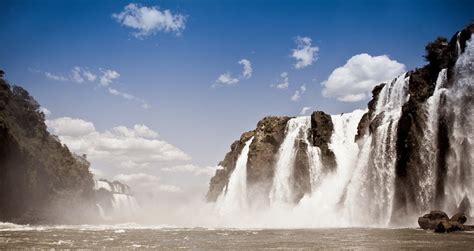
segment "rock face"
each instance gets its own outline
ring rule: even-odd
[[[29,94],[26,90],[16,86],[10,86],[5,79],[0,78],[0,221],[6,221],[18,223],[64,223],[85,222],[86,215],[95,210],[92,175],[89,171],[88,163],[78,161],[72,153],[53,136],[48,133],[44,122],[45,118],[43,113],[39,111],[40,106]]]
[[[429,63],[425,66],[409,73],[410,79],[408,93],[410,98],[403,106],[397,134],[397,150],[395,192],[393,216],[394,224],[405,215],[409,215],[421,211],[426,210],[428,205],[419,203],[417,195],[422,189],[419,181],[429,167],[423,157],[427,154],[423,151],[427,124],[425,105],[428,98],[432,96],[439,72],[443,69],[447,68],[447,87],[453,84],[454,65],[458,57],[457,42],[464,49],[467,40],[474,31],[474,23],[461,32],[460,39],[456,35],[449,41],[443,38],[439,38],[427,45],[425,58]],[[445,200],[445,186],[448,167],[448,156],[451,152],[450,139],[454,120],[453,113],[443,110],[447,97],[441,96],[438,127],[436,136],[438,140],[436,147],[438,152],[435,164],[436,175],[434,201],[434,207],[441,207]],[[466,104],[467,107],[474,105],[471,99],[471,104]],[[470,156],[471,152],[466,152],[466,156]]]
[[[280,117],[273,116],[266,117],[257,123],[257,127],[255,130],[243,133],[240,138],[231,145],[231,149],[226,155],[223,161],[219,163],[220,169],[217,170],[210,182],[210,187],[207,196],[207,201],[215,201],[225,188],[229,180],[231,174],[235,167],[238,158],[246,142],[253,137],[255,138],[250,146],[247,167],[247,175],[248,185],[258,192],[253,193],[253,196],[263,199],[262,194],[268,193],[271,183],[273,177],[275,157],[284,138],[286,123],[290,118],[288,117]]]
[[[329,145],[334,128],[332,123],[331,116],[321,111],[317,111],[312,113],[311,118],[311,131],[313,146],[317,146],[321,151],[321,160],[325,168],[332,170],[336,169],[336,163],[335,156],[332,150],[329,149]]]

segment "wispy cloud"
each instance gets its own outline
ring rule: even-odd
[[[236,77],[232,76],[232,75],[229,71],[220,75],[212,86],[213,87],[217,87],[232,86],[240,82],[241,79],[247,79],[251,78],[253,71],[253,69],[250,61],[246,59],[242,59],[237,62],[238,64],[243,66],[242,74],[240,76]]]
[[[63,75],[59,75],[53,74],[49,72],[44,72],[44,75],[49,79],[57,81],[66,82],[83,83],[87,82],[94,83],[101,87],[106,87],[109,93],[115,96],[121,97],[127,100],[135,101],[135,102],[139,103],[142,108],[146,109],[150,107],[146,101],[129,93],[123,92],[116,89],[110,86],[121,76],[120,73],[115,70],[109,69],[99,69],[100,74],[95,74],[87,68],[83,68],[78,66],[74,66],[70,72],[69,77],[64,77]],[[30,71],[36,73],[41,73],[41,71],[33,68],[29,68]]]
[[[186,19],[184,15],[177,13],[173,13],[169,10],[162,10],[157,6],[148,7],[139,5],[141,4],[130,3],[124,7],[124,9],[119,13],[112,14],[112,18],[122,25],[135,30],[132,34],[138,38],[143,38],[147,36],[155,34],[158,32],[172,32],[178,35],[185,29]]]
[[[312,46],[312,39],[308,37],[298,37],[295,39],[296,45],[297,43],[297,48],[292,50],[292,56],[296,61],[295,65],[293,66],[297,69],[301,69],[311,65],[317,60],[317,54],[319,50],[319,48],[315,46]]]
[[[297,89],[293,95],[292,94],[291,101],[292,101],[296,102],[300,100],[301,99],[301,95],[303,95],[306,91],[306,86],[304,83],[298,90]]]
[[[289,85],[289,80],[288,73],[286,72],[284,72],[280,74],[281,80],[276,84],[269,85],[272,87],[279,89],[288,89]]]
[[[209,166],[205,167],[201,167],[191,164],[187,164],[185,165],[181,165],[169,167],[162,168],[161,171],[165,172],[176,173],[189,173],[197,176],[202,175],[211,177],[215,172],[217,168],[214,166],[215,167]]]
[[[303,107],[300,113],[301,117],[302,115],[306,115],[309,110],[310,112],[311,108],[312,107]]]
[[[47,78],[52,80],[59,81],[63,82],[68,81],[68,78],[67,78],[63,76],[54,74],[49,72],[45,72],[44,74]]]

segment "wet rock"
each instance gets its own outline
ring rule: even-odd
[[[249,139],[255,135],[255,131],[250,131],[242,134],[239,140],[232,143],[230,151],[226,155],[223,161],[220,162],[219,165],[222,169],[217,169],[215,175],[211,178],[210,182],[210,186],[208,192],[206,196],[207,201],[216,201],[218,197],[221,193],[227,184],[231,174],[235,167],[238,157],[246,143]]]
[[[461,224],[463,224],[467,221],[467,217],[466,216],[464,213],[458,213],[456,214],[450,218],[450,221],[457,222]]]
[[[464,225],[467,220],[466,215],[462,213],[458,213],[449,218],[447,214],[441,211],[431,211],[430,213],[426,214],[418,219],[418,223],[421,228],[427,230],[433,230],[437,233],[442,233],[458,231],[470,231],[474,230],[474,226]]]
[[[279,148],[285,137],[285,133],[286,125],[290,117],[282,116],[268,116],[259,121],[255,130],[255,137],[251,145],[248,158],[247,172],[248,190],[252,191],[249,195],[249,200],[266,203],[268,199],[268,195],[272,185],[275,165]]]
[[[329,170],[334,170],[336,167],[336,163],[335,156],[333,152],[329,147],[330,140],[334,129],[332,121],[331,116],[321,111],[317,111],[312,113],[311,118],[311,134],[313,146],[319,147],[321,151],[321,158],[323,166]]]

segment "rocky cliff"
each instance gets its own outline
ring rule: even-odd
[[[37,223],[78,222],[85,221],[88,213],[96,210],[93,201],[93,181],[88,164],[77,160],[71,152],[55,137],[49,134],[46,128],[44,114],[39,110],[40,106],[27,91],[20,87],[10,85],[3,77],[3,70],[0,75],[0,221],[6,221],[20,223]]]

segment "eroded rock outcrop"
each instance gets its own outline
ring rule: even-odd
[[[312,113],[311,118],[311,135],[313,146],[319,147],[321,154],[321,160],[324,167],[330,170],[334,170],[336,167],[336,163],[335,156],[333,152],[329,147],[329,143],[330,143],[334,128],[332,123],[331,116],[321,111],[317,111]]]
[[[449,218],[445,212],[441,211],[431,211],[430,213],[426,214],[418,219],[418,223],[421,228],[425,230],[433,230],[437,233],[453,232],[458,231],[470,231],[474,230],[474,226],[468,225],[464,225],[468,219],[464,213],[458,213]]]

